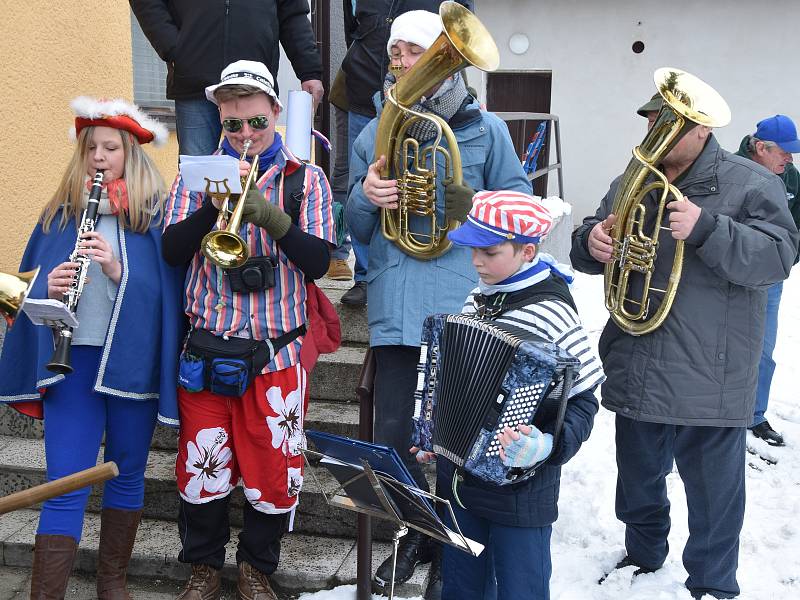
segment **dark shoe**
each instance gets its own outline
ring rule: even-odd
[[[30,600],[63,600],[77,551],[78,545],[74,537],[63,535],[50,535],[42,534],[35,537]]]
[[[627,555],[617,563],[613,569],[598,580],[598,584],[602,584],[613,572],[627,567],[634,566],[638,567],[633,574],[634,577],[643,574],[656,572],[655,571],[659,569],[654,569],[642,566],[635,562]]]
[[[102,510],[101,516],[100,542],[98,551],[97,586],[98,600],[133,600],[126,588],[126,574],[133,548],[137,530],[141,519],[142,511],[127,511],[107,508]]]
[[[197,564],[192,564],[192,573],[190,578],[181,594],[177,596],[176,600],[219,600],[221,592],[221,571],[207,565]]]
[[[424,600],[441,600],[442,590],[441,562],[442,560],[442,548],[440,543],[432,542],[434,546],[433,553],[433,557],[429,571],[428,581],[424,595]]]
[[[238,596],[239,600],[277,600],[277,596],[271,587],[266,575],[265,575],[246,562],[242,561],[239,566],[239,572],[237,588]]]
[[[774,430],[771,426],[767,420],[754,426],[750,429],[754,436],[763,440],[770,445],[779,447],[785,445],[782,435]]]
[[[367,304],[367,283],[364,281],[356,281],[352,288],[343,294],[341,301],[344,304],[356,306],[363,306]]]
[[[412,530],[401,538],[398,549],[395,571],[395,585],[402,584],[411,578],[417,565],[431,562],[433,555],[433,543],[422,533]],[[377,569],[374,579],[374,588],[377,593],[388,593],[391,587],[392,565],[392,556],[390,555]]]

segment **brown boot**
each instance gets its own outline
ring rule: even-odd
[[[78,547],[77,542],[72,536],[58,535],[36,535],[35,541],[30,600],[63,600]]]
[[[239,566],[239,572],[237,590],[239,600],[277,600],[277,596],[272,589],[266,576],[246,562],[242,561]]]
[[[213,568],[207,565],[197,564],[192,564],[192,574],[184,589],[175,600],[218,600],[221,593],[221,571]]]
[[[97,591],[99,600],[133,600],[126,587],[126,574],[129,561],[131,556],[138,527],[143,511],[128,511],[110,508],[104,508],[101,513],[101,522],[98,564],[96,579]]]

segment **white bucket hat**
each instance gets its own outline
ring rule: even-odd
[[[387,52],[391,57],[391,48],[399,41],[415,44],[427,50],[442,32],[442,24],[440,16],[436,13],[424,10],[412,10],[397,16],[392,23],[389,39],[387,43]]]
[[[260,89],[272,98],[281,109],[283,107],[274,88],[274,79],[268,68],[262,62],[246,60],[238,60],[225,67],[221,73],[220,83],[206,87],[205,92],[207,99],[215,104],[219,104],[214,96],[214,92],[221,87],[231,85],[246,85]]]

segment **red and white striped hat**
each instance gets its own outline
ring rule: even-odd
[[[121,99],[96,99],[85,95],[74,99],[71,103],[71,108],[76,116],[74,124],[70,131],[70,139],[75,140],[82,129],[88,126],[104,126],[127,131],[137,138],[141,145],[152,141],[157,146],[163,145],[168,140],[168,131],[166,126],[146,114],[136,105]]]
[[[448,234],[448,238],[457,245],[476,247],[486,247],[499,244],[506,241],[537,244],[545,237],[552,227],[552,218],[549,212],[534,196],[514,191],[498,190],[500,191],[479,191],[473,197],[473,205],[467,217],[467,221],[457,229]]]

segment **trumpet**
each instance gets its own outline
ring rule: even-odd
[[[9,329],[10,329],[19,314],[39,272],[39,266],[34,270],[15,274],[11,274],[0,272],[0,313],[4,318]]]
[[[222,193],[210,191],[210,181],[205,192],[214,198],[223,200],[220,211],[220,222],[227,216],[227,226],[223,229],[213,230],[204,236],[201,242],[201,249],[205,257],[219,267],[226,269],[239,267],[247,261],[250,253],[245,240],[237,234],[241,225],[245,197],[257,177],[259,160],[259,155],[255,155],[252,160],[252,164],[247,177],[242,180],[242,191],[238,202],[233,212],[229,212],[228,205],[230,198],[230,190]],[[239,161],[244,161],[252,141],[247,138]]]

